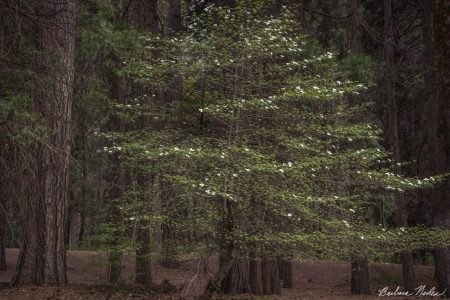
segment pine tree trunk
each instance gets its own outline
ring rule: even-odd
[[[156,34],[160,33],[158,22],[158,0],[135,0],[130,2],[129,15],[131,23],[142,30],[146,30],[152,33]],[[139,247],[136,253],[136,273],[135,282],[143,284],[152,284],[151,270],[150,249],[150,234],[148,224],[141,223],[138,230],[137,239]],[[137,175],[138,186],[142,191],[141,201],[150,203],[151,199],[156,200],[153,202],[160,202],[160,182],[157,174],[146,174],[140,171]],[[148,178],[153,178],[153,185],[156,191],[153,198],[145,196],[145,190],[149,183]],[[138,122],[137,129],[144,129],[148,127],[150,122],[147,117],[141,117]],[[141,86],[137,88],[137,95],[145,94],[148,88]],[[165,125],[158,121],[152,129],[158,132]],[[160,105],[163,105],[163,98],[161,93],[157,93],[157,98]],[[158,56],[158,53],[153,53],[154,57]],[[155,89],[156,87],[151,87]]]
[[[346,40],[346,55],[348,56],[357,53],[360,49],[360,38],[359,21],[360,0],[347,0],[346,5],[346,14],[350,17],[347,19]],[[369,278],[368,263],[366,258],[351,258],[351,294],[370,294],[370,283]],[[351,104],[357,104],[361,101],[357,95],[347,95],[348,103]]]
[[[38,75],[35,81],[34,111],[42,115],[47,122],[51,133],[36,149],[36,159],[34,172],[39,180],[35,194],[29,199],[29,217],[24,225],[25,235],[21,250],[19,263],[12,283],[32,283],[62,286],[67,284],[65,239],[67,222],[68,199],[67,194],[72,130],[71,126],[74,68],[75,31],[75,0],[60,1],[40,1],[37,10],[37,14],[43,23],[36,28],[39,35],[38,46],[45,58],[41,60],[41,64],[37,69]]]
[[[437,67],[438,99],[442,99],[442,103],[439,108],[440,112],[439,116],[440,126],[439,130],[442,134],[440,142],[440,148],[443,149],[441,157],[445,158],[441,163],[441,167],[444,172],[450,172],[450,41],[450,24],[448,11],[450,11],[450,0],[433,0],[433,26],[436,63]],[[441,196],[433,205],[432,214],[434,225],[450,228],[450,201],[447,200],[450,193],[450,180],[448,176],[440,187]],[[438,279],[438,290],[445,293],[447,297],[450,297],[450,248],[445,249],[435,249],[433,252],[437,269],[436,271]]]
[[[5,240],[6,232],[6,214],[8,191],[8,185],[6,172],[2,172],[0,176],[0,271],[6,270]],[[0,143],[2,144],[2,148],[0,151],[0,157],[8,159],[8,147],[4,146],[8,142],[4,136],[0,126]],[[0,77],[0,102],[6,95],[6,91]]]
[[[111,284],[115,284],[116,283],[120,280],[121,276],[122,268],[122,254],[121,252],[113,250],[109,252],[108,258],[107,279],[107,283]]]
[[[7,204],[6,197],[6,189],[7,189],[5,180],[4,180],[0,176],[0,271],[5,271],[7,267],[6,262],[6,253],[5,249],[6,235],[6,202]]]
[[[121,278],[122,262],[122,253],[119,245],[121,236],[117,232],[113,232],[112,243],[108,258],[107,283],[115,283]],[[110,202],[120,198],[122,196],[125,182],[124,178],[124,174],[120,164],[119,156],[116,154],[110,158],[110,164],[111,166],[109,182],[112,186],[108,192],[108,198]],[[122,77],[115,73],[111,77],[111,98],[121,104],[125,104],[125,95],[123,89],[124,81]],[[115,132],[120,132],[124,131],[124,125],[120,117],[112,116],[109,121],[111,130]],[[121,222],[122,216],[116,205],[112,205],[111,218],[114,223],[118,224]],[[119,58],[116,54],[112,54],[112,60],[114,63],[117,70],[120,70],[121,66],[121,62]]]
[[[237,221],[234,218],[232,203],[224,198],[223,200],[224,216],[222,222],[222,226],[223,234],[219,256],[219,263],[221,270],[231,262],[232,262],[231,266],[226,274],[219,284],[220,292],[231,295],[246,293],[250,292],[249,269],[249,264],[247,255],[240,250],[236,250],[234,246],[234,242],[229,240],[228,238],[235,228],[235,224],[239,223],[240,215]]]
[[[266,295],[281,294],[281,288],[279,276],[278,264],[276,258],[270,258],[264,257],[262,261],[262,274],[263,294]]]
[[[284,280],[285,269],[285,265],[286,261],[282,258],[279,256],[278,255],[277,259],[279,274],[279,278],[280,280]]]
[[[244,256],[238,256],[233,258],[233,263],[227,274],[224,278],[220,283],[221,292],[228,295],[237,295],[251,292],[250,291],[249,270],[248,259]]]
[[[251,294],[256,295],[263,295],[262,277],[261,262],[258,258],[258,257],[255,251],[251,251],[249,257],[249,279]]]
[[[371,294],[370,289],[369,273],[368,262],[366,258],[353,258],[351,264],[351,293],[358,295],[362,294],[369,295]]]
[[[140,242],[140,246],[136,252],[136,273],[135,282],[141,284],[151,284],[152,282],[151,272],[150,249],[150,237],[148,228],[140,228],[137,232],[137,238]]]
[[[163,257],[162,261],[162,265],[169,268],[177,267],[179,263],[175,246],[176,238],[176,234],[174,229],[169,222],[161,225],[162,233],[162,252]],[[169,0],[169,13],[168,17],[169,21],[169,25],[172,34],[177,34],[182,28],[181,0]],[[181,78],[177,73],[171,74],[171,87],[167,91],[167,102],[176,103],[177,101],[180,105],[182,100],[181,87]],[[172,211],[176,209],[170,201],[164,204],[164,209],[168,212]]]
[[[289,289],[293,288],[293,265],[292,261],[288,260],[284,262],[285,266],[284,267],[283,286],[283,288],[289,288]]]
[[[346,5],[346,14],[349,16],[347,20],[346,39],[346,55],[358,52],[360,47],[360,42],[359,21],[359,17],[360,0],[347,0]]]
[[[450,291],[449,293],[450,286],[449,281],[450,283],[450,279],[449,270],[450,266],[449,249],[434,249],[433,252],[433,257],[435,261],[435,271],[437,279],[439,293],[444,293],[444,296],[450,297]]]
[[[169,25],[172,31],[176,33],[177,32],[179,32],[182,28],[182,24],[181,5],[181,1],[179,0],[170,0],[169,3]]]
[[[221,291],[221,287],[220,285],[221,283],[227,275],[233,264],[233,260],[230,260],[225,263],[221,265],[220,264],[219,270],[215,276],[209,280],[205,289],[204,292],[200,298],[202,300],[207,300],[211,299],[212,294],[216,292],[220,292]]]
[[[87,204],[87,199],[86,195],[87,191],[88,170],[87,166],[86,149],[86,130],[85,126],[82,126],[81,141],[82,139],[82,185],[81,190],[82,204],[79,209],[80,221],[80,226],[78,238],[78,242],[83,241],[85,232],[86,220],[86,212],[85,207]]]
[[[162,249],[163,259],[161,263],[164,267],[173,268],[177,267],[179,264],[178,257],[177,259],[177,254],[174,243],[175,239],[175,233],[173,229],[170,225],[164,224],[162,224]]]
[[[392,16],[392,5],[391,0],[384,0],[384,51],[386,67],[386,96],[387,116],[388,120],[387,125],[387,139],[390,149],[393,153],[394,160],[395,164],[400,162],[400,154],[397,112],[397,105],[395,95],[395,74],[394,51],[393,19]],[[412,254],[411,251],[405,251],[401,253],[402,268],[402,272],[405,290],[409,291],[413,291],[415,287],[415,278]],[[396,225],[399,227],[406,227],[408,224],[408,213],[406,205],[406,201],[403,195],[397,195],[396,199],[397,203],[396,216]],[[400,172],[400,168],[396,167],[396,172]]]

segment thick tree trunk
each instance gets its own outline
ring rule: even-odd
[[[360,294],[364,294],[368,295],[371,293],[370,290],[369,272],[368,263],[367,259],[363,258],[353,258],[351,264],[351,293],[359,295]]]
[[[24,227],[26,231],[14,283],[30,283],[54,285],[67,285],[65,236],[66,232],[68,201],[67,194],[69,162],[71,143],[71,132],[75,37],[75,0],[60,1],[41,1],[37,9],[39,17],[45,20],[38,26],[39,40],[39,46],[45,58],[38,70],[38,75],[36,79],[36,92],[34,100],[35,110],[44,117],[51,131],[49,135],[38,147],[34,173],[41,182],[35,182],[40,189],[29,199],[30,205],[29,217]]]
[[[235,228],[235,223],[232,204],[229,200],[224,199],[223,205],[224,215],[222,226],[223,234],[219,256],[219,265],[222,269],[231,262],[233,262],[225,277],[221,280],[219,285],[220,289],[220,292],[231,295],[246,293],[250,292],[249,271],[249,264],[247,255],[241,251],[234,248],[234,242],[229,240],[229,236]]]
[[[229,295],[236,295],[240,294],[249,293],[250,291],[249,272],[248,259],[244,256],[233,257],[233,263],[227,274],[220,283],[220,288],[222,293]]]
[[[250,282],[249,273],[250,275],[248,255],[241,250],[236,250],[234,247],[234,242],[229,240],[229,237],[235,228],[235,222],[232,204],[229,200],[223,199],[223,218],[220,226],[223,235],[221,241],[219,252],[219,271],[215,278],[220,278],[220,280],[210,281],[205,291],[204,295],[210,294],[212,290],[226,294],[233,295],[251,292]],[[215,283],[216,287],[212,289],[211,284]],[[243,216],[239,216],[238,219]]]
[[[173,229],[170,225],[166,224],[162,224],[162,250],[163,258],[161,263],[164,267],[173,268],[177,267],[179,264],[177,254],[174,243],[175,239],[175,233]]]
[[[129,13],[131,23],[142,30],[146,30],[152,33],[156,34],[160,33],[158,21],[158,0],[135,0],[130,2]],[[150,234],[148,224],[142,223],[138,225],[137,243],[139,244],[136,254],[136,273],[135,282],[143,284],[151,284],[152,280],[151,271],[150,248]],[[153,202],[160,202],[160,182],[156,174],[146,174],[140,171],[137,175],[138,185],[142,192],[141,201],[150,203],[151,199],[157,199]],[[153,198],[146,196],[145,190],[149,183],[148,178],[154,178],[153,185],[156,191]],[[137,129],[146,129],[149,125],[149,119],[142,117],[138,120]],[[145,94],[147,88],[139,86],[136,93],[139,95]],[[157,131],[163,129],[163,125],[159,122],[154,126],[153,130]],[[157,93],[159,104],[163,104],[161,93]],[[158,56],[158,53],[153,53],[154,57]],[[149,57],[149,61],[153,58]]]
[[[442,103],[440,106],[440,126],[439,131],[442,135],[439,148],[443,149],[441,156],[445,159],[441,162],[441,169],[445,172],[450,172],[450,24],[448,11],[450,11],[450,0],[433,0],[433,26],[437,71],[438,95],[437,99],[442,99]],[[450,179],[447,177],[440,187],[440,199],[437,199],[432,208],[432,214],[434,225],[450,228],[450,201],[447,200],[450,193]],[[450,298],[450,249],[436,249],[433,252],[437,268],[436,272],[438,279],[438,288],[440,292],[445,292],[446,296]]]
[[[142,29],[147,30],[152,33],[159,33],[158,18],[157,11],[158,13],[158,0],[133,0],[130,4],[129,10],[132,23],[136,26]]]
[[[386,87],[386,100],[387,124],[387,141],[391,151],[393,152],[393,158],[396,163],[400,162],[400,152],[397,113],[398,115],[395,93],[395,73],[394,50],[393,20],[392,13],[392,5],[391,0],[384,0],[384,51],[386,67],[386,77],[385,81]],[[413,291],[415,287],[415,277],[413,263],[413,259],[411,251],[406,251],[401,253],[402,271],[405,290]],[[399,227],[404,227],[408,226],[408,213],[406,205],[406,201],[402,194],[396,197],[397,204],[396,215],[396,225]],[[396,171],[400,172],[399,166]]]
[[[175,32],[179,32],[182,28],[182,24],[181,5],[181,1],[179,0],[170,0],[169,5],[169,25],[172,31]]]
[[[206,287],[204,292],[200,298],[202,300],[207,300],[211,299],[212,294],[216,293],[221,291],[221,287],[220,285],[229,272],[233,264],[233,260],[230,260],[225,263],[219,267],[219,270],[215,276],[209,280]]]
[[[347,21],[346,38],[346,53],[347,55],[358,52],[360,47],[360,43],[359,20],[359,14],[360,0],[347,0],[346,5],[346,9],[348,17]]]
[[[345,50],[347,56],[357,53],[360,49],[360,38],[359,21],[360,0],[347,0],[346,5],[346,14],[350,17],[347,19],[346,40]],[[351,258],[351,294],[370,294],[370,284],[367,258]],[[353,105],[359,103],[359,98],[355,95],[347,95],[348,103]]]
[[[438,289],[439,293],[444,293],[444,296],[450,297],[450,291],[449,293],[450,285],[450,272],[449,270],[450,266],[449,249],[434,249],[433,252],[433,257],[435,261],[435,273],[438,285]]]
[[[262,274],[263,294],[266,295],[281,294],[281,288],[279,276],[278,264],[276,258],[270,258],[264,257],[262,261]]]
[[[351,260],[351,294],[359,295],[361,294],[370,295],[371,293],[369,273],[368,262],[366,257],[362,258],[358,258],[352,257]]]

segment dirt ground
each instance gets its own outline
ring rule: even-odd
[[[331,300],[362,299],[380,299],[384,298],[403,299],[438,299],[429,296],[420,298],[400,296],[396,297],[378,297],[378,289],[388,286],[391,291],[401,284],[401,266],[389,264],[371,264],[370,269],[373,296],[350,296],[350,262],[321,262],[296,262],[293,267],[294,277],[294,289],[282,289],[282,295],[274,297],[258,297],[257,299],[300,299],[311,300],[318,299]],[[68,251],[68,269],[69,287],[58,288],[26,286],[14,288],[3,287],[0,291],[0,299],[20,300],[25,299],[66,299],[70,300],[81,299],[106,299],[109,293],[112,299],[179,299],[182,293],[164,294],[146,294],[138,289],[132,290],[128,289],[124,291],[111,293],[109,288],[102,286],[105,281],[106,270],[104,255],[93,251]],[[211,273],[217,270],[217,259],[211,258],[207,260],[191,259],[181,259],[181,265],[175,269],[164,268],[156,262],[152,264],[152,274],[154,282],[159,283],[166,279],[175,286],[180,288],[184,286],[183,295],[188,299],[193,299],[201,293]],[[0,273],[0,282],[4,285],[9,282],[13,274],[18,255],[18,249],[7,249],[8,264],[8,270]],[[427,290],[436,285],[432,280],[434,271],[433,267],[423,266],[416,266],[418,285],[427,284]],[[135,259],[133,253],[124,257],[123,281],[132,282]],[[233,299],[256,299],[248,296],[233,297]]]

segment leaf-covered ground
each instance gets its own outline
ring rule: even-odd
[[[104,256],[98,252],[90,251],[68,251],[68,274],[71,286],[61,288],[25,286],[14,288],[3,287],[0,291],[0,299],[66,299],[70,300],[81,299],[112,299],[179,299],[180,293],[166,294],[151,294],[144,292],[142,288],[136,286],[132,288],[125,284],[121,291],[110,292],[110,288],[102,285],[105,279],[105,273]],[[392,289],[401,284],[401,266],[390,264],[372,264],[370,268],[373,296],[351,296],[349,292],[350,286],[350,264],[346,262],[332,262],[321,261],[317,262],[298,262],[294,264],[294,289],[283,289],[281,296],[266,298],[275,299],[319,299],[334,300],[357,299],[379,299],[377,290],[387,285]],[[161,267],[158,263],[154,263],[152,267],[154,281],[159,284],[166,278],[177,288],[184,288],[184,294],[186,298],[191,299],[200,294],[208,278],[208,272],[215,272],[217,267],[215,258],[203,260],[183,258],[179,267],[175,269]],[[426,284],[428,289],[436,284],[432,281],[434,268],[429,266],[416,266],[418,284]],[[18,253],[17,249],[7,249],[8,265],[8,271],[0,272],[0,281],[5,285],[10,279],[14,269]],[[133,282],[134,255],[127,255],[124,260],[123,276],[126,281]],[[385,297],[397,299],[434,299],[431,297]],[[243,296],[236,299],[248,299],[252,297]]]

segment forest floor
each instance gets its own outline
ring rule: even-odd
[[[270,297],[258,297],[258,299],[300,299],[311,300],[318,299],[331,300],[362,299],[437,299],[432,297],[378,297],[378,289],[388,287],[391,292],[401,283],[401,266],[390,264],[371,264],[370,269],[371,282],[373,296],[350,296],[350,262],[321,262],[296,262],[293,267],[294,289],[282,289],[282,296]],[[94,251],[68,251],[68,270],[69,286],[60,288],[27,286],[10,288],[4,287],[0,290],[0,299],[12,299],[16,300],[29,299],[64,299],[68,300],[83,299],[143,299],[180,299],[180,293],[166,294],[145,294],[136,289],[128,289],[126,285],[118,291],[111,293],[109,288],[104,286],[106,271],[104,255]],[[192,299],[201,293],[209,277],[208,273],[217,271],[217,259],[210,258],[205,268],[205,260],[185,258],[177,269],[165,268],[156,262],[152,266],[152,274],[154,282],[159,283],[166,279],[176,287],[185,286],[186,298]],[[0,273],[0,282],[4,285],[10,281],[14,270],[18,255],[18,249],[7,249],[7,259],[8,270]],[[427,290],[436,285],[432,280],[434,268],[429,266],[416,266],[416,273],[418,285],[426,284]],[[123,280],[133,282],[134,254],[124,256]],[[240,296],[232,299],[255,299],[248,296]]]

